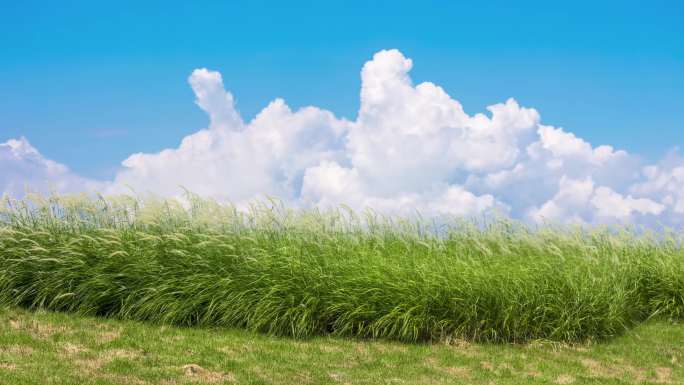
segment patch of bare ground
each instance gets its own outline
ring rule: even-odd
[[[235,376],[231,373],[222,372],[216,371],[212,371],[204,368],[196,364],[187,364],[182,367],[183,372],[185,376],[193,380],[198,380],[196,381],[207,383],[232,382],[236,382]]]

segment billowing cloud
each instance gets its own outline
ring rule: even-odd
[[[660,219],[662,223],[670,225],[684,225],[684,158],[679,155],[676,151],[672,151],[664,157],[660,164],[644,166],[641,171],[643,179],[630,187],[629,191],[633,194],[647,197],[660,202],[667,207]]]
[[[209,127],[184,138],[178,148],[164,150],[155,154],[134,154],[122,162],[123,168],[116,176],[112,190],[127,184],[139,192],[147,192],[167,196],[178,194],[181,186],[201,195],[240,202],[268,195],[276,196],[288,200],[296,200],[305,170],[327,160],[338,160],[344,157],[343,139],[349,123],[338,119],[330,112],[313,107],[307,107],[293,112],[282,99],[275,99],[249,123],[244,123],[235,108],[233,96],[224,89],[221,74],[198,68],[188,79],[196,96],[196,102],[210,117]]]
[[[684,223],[684,160],[673,152],[656,165],[645,164],[641,158],[608,145],[594,146],[565,129],[542,124],[537,110],[524,107],[513,99],[487,107],[488,113],[466,114],[460,103],[430,81],[414,85],[409,75],[413,62],[396,50],[379,51],[361,69],[360,111],[354,121],[337,118],[332,112],[309,106],[294,111],[281,99],[275,99],[254,118],[246,123],[237,111],[232,93],[226,91],[220,73],[203,69],[194,70],[189,79],[198,106],[208,114],[210,126],[182,139],[180,146],[155,153],[129,155],[113,181],[97,182],[78,177],[61,165],[45,159],[23,139],[0,144],[0,188],[15,195],[20,193],[16,186],[50,180],[60,191],[99,188],[109,193],[124,191],[126,186],[164,196],[180,195],[182,186],[201,195],[241,203],[267,195],[279,197],[290,204],[329,206],[346,204],[356,208],[371,207],[379,211],[409,213],[419,211],[425,215],[449,214],[471,216],[493,209],[524,220],[593,223]]]
[[[0,144],[0,195],[21,196],[28,191],[46,194],[52,192],[71,192],[90,191],[105,188],[103,183],[81,177],[71,171],[64,165],[46,158],[25,139],[22,137],[18,139],[12,139]]]
[[[538,208],[532,207],[528,214],[530,218],[538,222],[549,221],[560,221],[582,223],[590,222],[599,223],[614,223],[637,222],[637,217],[650,215],[657,216],[665,210],[665,206],[647,198],[634,198],[630,195],[624,196],[605,186],[596,187],[591,177],[581,180],[573,180],[564,176],[560,178],[558,191],[553,197]]]
[[[447,214],[461,216],[472,216],[494,208],[499,208],[501,212],[506,210],[505,206],[499,203],[490,195],[477,196],[458,185],[434,184],[428,189],[415,192],[407,190],[396,193],[386,194],[376,191],[360,177],[358,169],[354,168],[345,168],[334,162],[324,162],[318,166],[307,169],[305,175],[301,194],[301,198],[304,203],[312,203],[325,207],[332,207],[343,204],[356,208],[363,208],[368,207],[381,212],[411,214],[417,211],[425,215],[436,215]]]

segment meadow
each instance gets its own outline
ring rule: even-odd
[[[532,341],[553,341],[567,343],[601,341],[620,335],[644,321],[679,322],[684,316],[684,235],[665,229],[653,231],[623,227],[578,227],[555,225],[532,226],[498,217],[471,220],[386,217],[368,210],[359,214],[343,207],[333,210],[293,209],[273,200],[256,202],[244,210],[187,194],[184,202],[133,197],[29,196],[23,200],[4,199],[0,216],[0,305],[12,308],[38,309],[185,327],[228,328],[303,339],[321,336],[441,343],[460,341],[496,343],[528,343]]]
[[[443,385],[466,384],[472,385],[583,384],[610,385],[643,384],[684,384],[684,324],[653,320],[640,324],[618,337],[600,343],[572,344],[536,340],[525,344],[473,344],[459,339],[448,342],[416,343],[321,336],[304,339],[272,336],[243,330],[218,327],[178,327],[38,310],[30,311],[19,308],[0,306],[0,385],[179,385],[183,384],[306,385],[320,384],[341,385],[377,385],[418,384]]]

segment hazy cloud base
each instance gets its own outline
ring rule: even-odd
[[[126,159],[113,181],[94,181],[75,174],[65,166],[45,158],[23,138],[0,143],[0,192],[20,197],[27,186],[44,193],[51,188],[60,192],[100,191],[106,193],[138,191],[176,197],[182,193],[180,185],[200,195],[242,204],[266,194],[281,198],[289,204],[329,206],[343,203],[358,209],[370,207],[382,212],[407,214],[418,210],[424,215],[452,214],[470,216],[494,209],[520,219],[589,223],[624,223],[684,225],[684,159],[674,150],[656,164],[645,164],[639,157],[606,145],[595,147],[561,128],[543,125],[536,109],[522,107],[513,99],[487,107],[488,114],[467,115],[460,104],[441,88],[430,82],[414,85],[408,75],[413,63],[396,50],[382,50],[363,66],[359,114],[354,122],[338,118],[331,112],[311,106],[293,112],[281,98],[273,101],[250,122],[244,122],[235,108],[233,95],[225,90],[220,73],[197,68],[189,78],[198,106],[210,116],[210,126],[182,139],[180,146],[153,154],[136,153]]]

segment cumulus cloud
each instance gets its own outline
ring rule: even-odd
[[[409,74],[413,62],[394,49],[376,53],[361,69],[360,109],[354,121],[338,118],[331,112],[313,106],[293,110],[281,99],[275,99],[250,121],[244,121],[236,109],[233,95],[225,89],[220,73],[197,68],[188,79],[199,107],[209,115],[209,126],[182,139],[180,146],[155,153],[137,153],[126,158],[113,181],[97,182],[78,177],[63,166],[43,158],[25,139],[0,144],[0,187],[16,195],[17,185],[47,180],[59,185],[60,190],[100,188],[107,192],[119,192],[127,185],[138,191],[167,196],[180,195],[182,186],[204,196],[241,203],[267,195],[278,197],[293,205],[335,206],[343,203],[358,209],[370,206],[379,211],[409,213],[419,211],[425,215],[451,214],[471,217],[492,209],[531,221],[553,220],[586,223],[620,222],[653,223],[684,223],[684,161],[674,153],[655,165],[646,165],[640,157],[604,144],[596,147],[563,128],[542,124],[538,111],[521,106],[514,98],[487,107],[487,113],[467,114],[460,103],[432,82],[413,84]]]
[[[64,165],[46,158],[23,137],[16,139],[12,139],[0,144],[0,195],[21,196],[28,191],[46,194],[52,191],[63,192],[73,192],[90,191],[103,188],[104,184],[100,182],[81,177],[71,171]]]
[[[537,222],[550,221],[560,221],[580,223],[616,223],[637,222],[637,217],[651,215],[657,216],[664,211],[665,206],[647,198],[635,198],[630,195],[624,196],[605,186],[596,186],[590,176],[582,180],[574,180],[564,176],[560,178],[558,191],[553,197],[538,208],[534,207],[530,209],[528,214],[530,218]]]
[[[651,198],[660,202],[666,206],[666,210],[660,219],[662,223],[673,225],[684,225],[684,157],[680,156],[676,150],[666,155],[659,164],[644,166],[641,170],[642,180],[629,188],[630,192],[637,195]]]
[[[276,196],[288,200],[296,200],[305,170],[327,160],[341,159],[344,154],[343,138],[349,123],[336,118],[332,113],[313,107],[307,107],[293,112],[282,99],[276,99],[265,108],[249,123],[244,123],[235,108],[233,95],[225,91],[220,73],[198,68],[188,79],[196,96],[196,102],[210,117],[209,127],[184,138],[178,148],[164,150],[155,154],[134,154],[122,162],[123,168],[116,176],[112,189],[116,190],[123,185],[132,186],[136,191],[168,196],[178,194],[182,186],[204,196],[241,202],[268,195]]]
[[[460,216],[472,216],[494,208],[505,211],[506,207],[497,203],[493,196],[489,195],[477,196],[458,185],[436,184],[429,189],[418,192],[405,191],[389,194],[383,194],[373,190],[371,185],[366,184],[360,176],[358,169],[342,167],[335,162],[325,162],[318,166],[307,169],[304,180],[301,196],[303,202],[310,202],[323,207],[332,207],[343,204],[356,208],[363,208],[368,207],[381,212],[400,213],[405,215],[419,212],[425,215],[435,216],[445,214]]]

